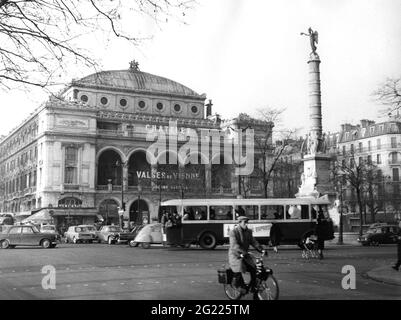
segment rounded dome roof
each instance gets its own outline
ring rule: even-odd
[[[114,70],[112,71],[103,71],[95,73],[80,79],[73,81],[72,85],[80,85],[94,87],[101,87],[109,89],[119,89],[164,94],[185,96],[200,97],[195,91],[179,83],[169,79],[144,72],[137,70]]]

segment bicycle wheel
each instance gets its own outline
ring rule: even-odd
[[[269,275],[269,276],[266,281],[261,281],[260,286],[259,284],[258,296],[260,300],[278,300],[279,296],[279,288],[277,280],[275,279],[273,275]]]
[[[239,300],[242,296],[241,292],[235,288],[232,284],[224,284],[224,291],[227,297],[231,300]]]

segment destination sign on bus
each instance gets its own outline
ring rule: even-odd
[[[254,224],[248,224],[248,229],[252,229],[254,238],[255,237],[269,237],[270,235],[270,230],[273,224],[269,223],[256,223]],[[232,229],[237,225],[233,223],[234,224],[224,224],[223,228],[224,232],[223,230],[224,237],[229,237],[229,234]]]

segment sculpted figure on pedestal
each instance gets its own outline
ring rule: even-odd
[[[317,49],[316,45],[318,42],[318,33],[317,31],[313,31],[312,28],[309,28],[308,31],[308,33],[305,33],[301,32],[301,35],[304,35],[309,36],[310,40],[310,43],[312,51],[311,55],[316,55],[316,49]]]

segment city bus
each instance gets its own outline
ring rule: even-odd
[[[166,245],[179,245],[183,247],[188,247],[192,244],[200,245],[204,249],[213,249],[218,245],[229,243],[229,233],[236,224],[236,218],[241,215],[247,216],[250,220],[248,225],[253,231],[253,235],[261,244],[268,244],[270,239],[270,230],[273,224],[278,227],[281,234],[281,243],[290,244],[298,244],[309,236],[314,233],[316,222],[317,214],[322,211],[328,219],[328,207],[331,203],[326,196],[320,198],[256,199],[175,199],[162,202],[159,211],[159,218],[165,217],[162,221],[167,222],[164,226]],[[332,222],[331,227],[334,233]]]

